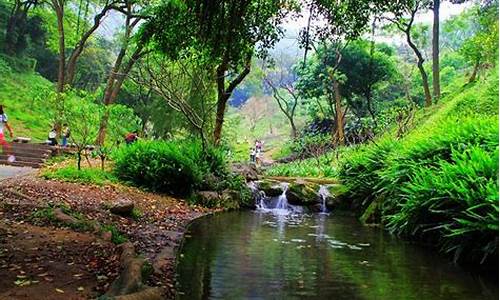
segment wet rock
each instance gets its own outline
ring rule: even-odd
[[[122,252],[120,262],[122,269],[121,273],[116,280],[115,280],[106,294],[106,296],[111,297],[130,294],[135,293],[141,291],[143,287],[142,278],[142,267],[144,263],[144,260],[136,257],[134,247],[132,243],[128,242],[122,245]]]
[[[297,181],[290,183],[286,195],[289,203],[295,205],[301,205],[306,206],[313,205],[319,202],[319,194],[318,196],[319,185],[315,183],[303,181],[304,180],[297,180]]]
[[[326,199],[326,204],[328,208],[333,209],[344,209],[348,210],[350,207],[350,203],[347,201],[342,197],[346,190],[345,186],[344,186],[340,184],[331,184],[326,186],[327,190],[328,190],[329,194]]]
[[[221,197],[225,207],[229,209],[236,209],[240,207],[240,203],[243,203],[242,198],[240,192],[233,190],[232,190],[227,189],[222,192]]]
[[[258,180],[259,173],[255,165],[251,164],[236,163],[231,165],[231,171],[242,176],[248,181],[253,181]]]
[[[131,200],[125,199],[121,199],[116,202],[113,205],[110,209],[111,212],[118,215],[125,216],[129,216],[131,215],[134,208],[134,204]]]
[[[162,273],[166,267],[170,265],[171,263],[175,258],[175,250],[174,246],[169,245],[161,250],[161,251],[156,257],[153,263],[153,268],[155,273],[158,274],[162,274]]]
[[[283,188],[280,184],[280,182],[272,180],[263,180],[256,182],[257,187],[259,190],[264,192],[266,196],[271,197],[275,197],[280,196],[283,192]]]
[[[114,297],[116,298],[113,299],[118,300],[159,300],[163,299],[162,292],[161,288],[159,288],[155,287],[155,288],[151,287],[138,292],[126,295]]]

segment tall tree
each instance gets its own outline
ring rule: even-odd
[[[408,0],[404,1],[387,1],[378,3],[378,7],[381,11],[389,14],[382,17],[394,24],[398,29],[404,33],[408,45],[413,51],[417,59],[417,65],[422,79],[425,98],[425,106],[432,106],[432,100],[427,73],[424,67],[424,62],[425,60],[421,52],[412,39],[412,28],[414,24],[416,15],[418,11],[430,7],[430,0]]]
[[[121,45],[113,66],[108,76],[104,91],[103,102],[106,107],[114,103],[123,83],[137,61],[147,53],[144,47],[145,45],[144,40],[139,38],[134,42],[134,31],[140,22],[148,18],[141,3],[132,1],[126,0],[123,6],[115,8],[125,16],[124,27],[124,33],[121,39]],[[101,145],[104,143],[109,116],[109,111],[106,111],[101,118],[98,136],[96,140],[96,145]]]
[[[299,94],[296,88],[296,75],[289,76],[287,70],[280,69],[275,72],[271,72],[264,77],[265,84],[272,90],[273,97],[278,104],[279,108],[286,117],[290,125],[291,131],[291,137],[295,139],[297,136],[297,128],[295,122],[295,117],[296,109],[300,99]]]
[[[439,42],[440,26],[440,11],[439,13],[440,7],[440,0],[433,0],[433,18],[432,41],[432,62],[433,84],[433,93],[434,101],[437,102],[440,97],[440,71],[439,60],[440,46]]]
[[[344,132],[345,120],[345,112],[342,107],[342,98],[340,85],[343,75],[338,71],[338,67],[342,58],[341,53],[348,43],[361,35],[366,28],[371,15],[372,1],[352,0],[339,1],[319,0],[313,0],[308,3],[311,17],[308,21],[307,27],[303,29],[300,35],[300,41],[306,50],[311,48],[316,49],[315,43],[319,43],[322,48],[330,47],[335,50],[332,52],[335,54],[334,63],[329,65],[328,76],[331,81],[332,88],[326,90],[331,91],[329,99],[330,101],[330,107],[334,107],[334,116],[336,124],[335,130],[332,134],[334,138],[334,143],[342,145],[345,143],[345,136]]]
[[[165,27],[154,26],[158,32],[153,35],[163,52],[172,52],[172,40],[181,41],[187,36],[186,40],[191,41],[189,46],[196,49],[215,64],[214,81],[216,83],[217,95],[216,115],[213,133],[213,141],[216,146],[220,143],[226,107],[229,99],[236,88],[250,72],[252,56],[265,57],[269,48],[273,46],[282,33],[281,22],[291,7],[293,1],[287,0],[235,0],[217,1],[187,0],[181,3],[185,9],[182,13],[182,19],[187,25],[181,28],[175,27],[177,31],[170,30],[164,30]],[[158,12],[155,24],[171,23],[172,16],[168,11],[173,1],[165,1],[163,5]]]
[[[5,52],[12,55],[16,53],[21,50],[24,50],[26,43],[26,33],[28,18],[28,14],[29,10],[40,4],[38,0],[14,0],[14,4],[8,19],[6,29],[4,43],[4,48]]]
[[[73,47],[68,58],[66,55],[66,29],[64,24],[65,22],[65,11],[68,1],[64,0],[50,0],[50,4],[55,12],[57,21],[58,41],[58,57],[59,64],[58,68],[57,93],[63,93],[65,85],[72,85],[73,83],[78,59],[82,53],[86,44],[91,36],[95,33],[104,18],[111,9],[119,9],[119,0],[107,0],[102,4],[102,8],[96,14],[93,19],[93,23],[88,29],[84,30]]]

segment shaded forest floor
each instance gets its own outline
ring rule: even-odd
[[[121,185],[96,186],[46,180],[31,174],[24,176],[0,181],[0,284],[0,299],[88,299],[103,294],[117,277],[120,271],[120,248],[117,244],[129,241],[134,245],[136,253],[147,261],[142,270],[145,283],[150,286],[162,287],[167,299],[174,296],[174,269],[175,251],[179,244],[186,225],[192,220],[211,211],[205,209],[189,206],[182,200],[141,191],[137,189]],[[110,208],[117,203],[124,200],[135,203],[133,213],[125,217],[111,213]],[[62,211],[75,222],[65,224],[57,216],[57,211]]]

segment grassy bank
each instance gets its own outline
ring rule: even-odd
[[[52,88],[53,84],[38,74],[21,65],[14,59],[0,56],[0,76],[2,79],[0,82],[0,104],[4,105],[7,114],[16,136],[23,136],[30,137],[37,141],[45,140],[53,122],[53,112],[44,95]]]
[[[423,241],[439,246],[442,251],[453,256],[455,260],[466,263],[481,264],[498,257],[498,77],[498,73],[494,72],[486,79],[449,96],[438,109],[421,124],[402,139],[398,140],[388,137],[383,138],[372,144],[361,146],[342,158],[338,173],[340,178],[348,188],[347,196],[363,219],[380,221],[392,232],[405,237]]]

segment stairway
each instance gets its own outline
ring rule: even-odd
[[[46,160],[52,156],[54,150],[56,150],[55,147],[44,144],[26,143],[10,143],[10,150],[0,152],[0,164],[7,165],[23,167],[40,168]],[[11,153],[12,151],[15,157],[15,162],[9,162],[8,158]]]

